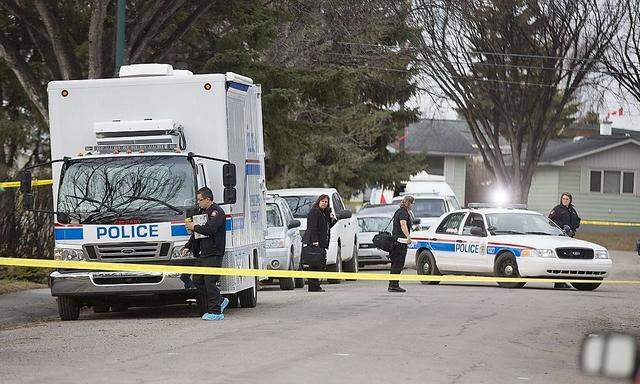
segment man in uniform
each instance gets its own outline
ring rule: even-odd
[[[187,229],[191,232],[191,236],[183,251],[184,254],[192,251],[196,260],[196,266],[205,267],[221,267],[225,250],[226,234],[226,218],[224,210],[213,201],[213,193],[207,186],[197,190],[197,201],[199,208],[199,214],[206,214],[206,223],[198,225],[191,221],[186,223]],[[194,282],[198,290],[198,300],[201,308],[206,307],[206,313],[202,316],[202,320],[220,320],[224,319],[223,311],[229,303],[228,299],[222,297],[217,286],[219,275],[194,275]],[[196,234],[203,235],[196,238]]]
[[[408,195],[403,197],[400,206],[393,216],[393,225],[392,236],[396,241],[390,253],[391,265],[390,274],[400,274],[404,266],[407,252],[407,248],[411,241],[410,234],[412,221],[410,213],[414,203],[414,198]],[[406,290],[400,287],[398,280],[389,280],[388,292],[406,292]]]

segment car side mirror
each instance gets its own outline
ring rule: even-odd
[[[470,228],[470,234],[473,236],[477,236],[482,237],[486,236],[486,234],[483,228],[475,226]]]
[[[236,168],[235,164],[229,163],[223,165],[223,184],[225,188],[232,188],[236,186]]]
[[[224,204],[235,204],[236,202],[236,190],[237,189],[228,187],[223,189],[223,196]]]
[[[20,179],[20,187],[19,189],[22,194],[30,194],[32,191],[32,174],[30,170],[25,170],[21,172]]]
[[[352,216],[352,212],[348,210],[342,210],[337,212],[336,217],[338,220],[351,218]]]
[[[633,379],[638,369],[639,359],[638,343],[634,336],[625,334],[592,334],[585,337],[582,343],[580,361],[580,369],[585,375],[594,376],[599,376],[616,379]]]
[[[301,222],[298,220],[294,220],[296,219],[292,220],[291,220],[288,225],[288,229],[290,229],[297,228],[301,226]]]

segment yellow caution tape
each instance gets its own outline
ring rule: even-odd
[[[608,226],[615,226],[634,227],[640,227],[640,223],[619,222],[607,221],[587,220],[583,220],[582,219],[581,224],[591,225]]]
[[[20,187],[20,182],[18,181],[11,181],[9,182],[0,182],[0,188],[16,188]],[[32,186],[41,186],[50,185],[54,184],[52,179],[46,179],[44,180],[33,180],[32,182]]]
[[[397,275],[369,273],[322,272],[275,270],[199,267],[146,264],[112,263],[77,261],[66,261],[16,258],[0,258],[0,265],[30,267],[70,269],[101,271],[118,271],[155,273],[172,273],[210,275],[259,277],[261,276],[299,278],[338,279],[347,279],[385,281],[391,280],[414,281],[470,282],[479,283],[514,282],[537,283],[554,283],[558,282],[579,283],[633,284],[640,284],[640,280],[599,280],[560,278],[522,278],[488,277],[457,275]]]

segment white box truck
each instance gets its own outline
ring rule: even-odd
[[[55,259],[94,262],[122,262],[194,265],[193,255],[181,256],[181,251],[190,236],[184,224],[189,210],[195,207],[197,189],[206,185],[213,190],[215,200],[226,211],[226,246],[223,267],[247,269],[258,268],[258,261],[265,253],[265,177],[260,85],[254,85],[251,79],[233,73],[196,75],[161,64],[141,64],[121,67],[119,78],[63,81],[55,81],[48,84],[55,225]],[[57,270],[50,275],[51,294],[57,298],[60,317],[64,320],[77,320],[81,307],[91,306],[97,312],[125,310],[129,307],[188,302],[198,297],[189,276],[169,273],[138,273],[66,270]],[[219,283],[222,294],[229,298],[232,306],[255,307],[257,299],[257,278],[222,276]],[[22,188],[27,209],[32,205],[30,190],[31,169],[22,174]]]

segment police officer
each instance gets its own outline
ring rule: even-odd
[[[551,210],[548,217],[561,228],[564,230],[569,229],[567,234],[572,237],[575,236],[575,232],[580,225],[581,220],[575,208],[572,204],[572,195],[565,191],[561,196],[560,203]],[[563,283],[555,283],[554,288],[570,288],[569,284]]]
[[[394,214],[393,219],[393,225],[392,236],[396,241],[390,253],[391,265],[390,274],[400,274],[404,266],[408,246],[411,242],[410,234],[411,226],[411,209],[414,203],[414,198],[411,196],[404,196],[398,209]],[[405,292],[407,291],[399,286],[399,281],[395,280],[389,280],[388,292]]]
[[[191,232],[191,236],[184,249],[183,254],[192,251],[196,258],[196,266],[205,267],[221,267],[225,250],[226,234],[226,219],[224,210],[213,201],[213,193],[207,186],[197,190],[197,203],[199,207],[199,214],[206,214],[207,220],[204,225],[197,225],[192,222],[187,222],[186,227]],[[206,313],[202,316],[202,320],[220,320],[224,319],[223,311],[229,303],[228,299],[222,297],[217,286],[219,275],[194,275],[194,282],[198,291],[198,297],[201,308],[206,307]],[[205,236],[196,239],[195,233]]]

